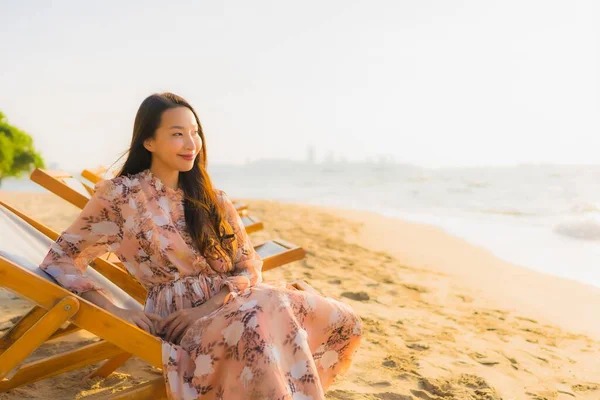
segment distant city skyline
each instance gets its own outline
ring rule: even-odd
[[[319,151],[314,145],[308,145],[306,151],[306,157],[304,161],[315,164],[320,163],[339,163],[350,162],[345,154],[341,153],[337,153],[330,150],[323,153],[325,153],[320,160],[318,155]],[[371,156],[367,156],[361,160],[353,160],[356,161],[375,161],[381,163],[394,163],[396,158],[395,154],[378,154]]]

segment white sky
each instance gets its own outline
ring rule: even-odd
[[[71,171],[113,161],[129,145],[135,113],[143,98],[154,92],[170,90],[188,99],[197,110],[204,129],[211,163],[240,163],[261,158],[305,159],[307,145],[316,146],[318,160],[330,151],[354,161],[381,154],[393,154],[396,160],[426,166],[512,164],[525,162],[598,163],[600,116],[599,7],[595,1],[420,0],[404,1],[307,1],[149,2],[87,2],[79,1],[4,1],[0,3],[0,108],[13,123],[31,134],[46,160]]]

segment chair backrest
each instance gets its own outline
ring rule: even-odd
[[[5,258],[39,276],[47,280],[57,284],[55,280],[39,267],[53,242],[43,234],[34,228],[21,218],[0,204],[0,255]],[[112,297],[114,303],[120,307],[134,309],[141,309],[142,307],[137,301],[121,289],[92,268],[90,267],[86,270],[85,275],[91,278],[108,292]]]
[[[87,186],[82,182],[76,179],[70,174],[63,171],[54,171],[36,168],[30,176],[31,180],[37,183],[66,200],[77,207],[83,209],[91,197],[94,190],[92,186]]]
[[[81,174],[84,178],[95,184],[104,179],[109,179],[115,176],[113,171],[109,173],[107,168],[102,165],[95,168],[84,169]]]
[[[60,181],[67,185],[67,186],[81,194],[89,199],[91,196],[89,189],[87,189],[83,182],[73,177],[65,177],[61,179],[60,180]]]

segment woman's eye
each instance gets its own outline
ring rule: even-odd
[[[178,132],[176,133],[175,133],[171,136],[182,135],[182,133]],[[200,134],[198,130],[196,133],[195,131],[196,135],[198,135]]]

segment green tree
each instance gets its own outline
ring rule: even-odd
[[[29,173],[36,167],[44,168],[44,162],[40,154],[34,150],[32,138],[25,132],[9,124],[5,115],[0,110],[0,186],[4,178],[11,177],[18,177],[25,173]]]

